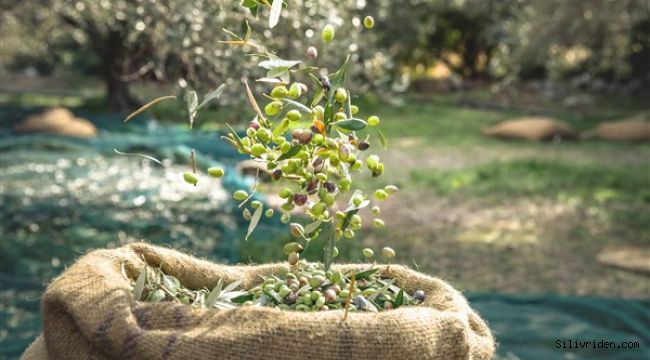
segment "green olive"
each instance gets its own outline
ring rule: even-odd
[[[184,172],[183,175],[184,180],[188,183],[192,185],[196,186],[198,182],[198,178],[197,177],[194,173],[190,172]]]
[[[337,88],[334,96],[335,100],[341,103],[343,103],[347,100],[348,96],[346,89],[342,88]]]
[[[283,85],[279,85],[272,89],[271,96],[277,98],[281,98],[287,96],[288,92],[287,88]]]
[[[390,195],[398,191],[398,187],[393,185],[388,185],[384,187],[384,190]]]
[[[364,248],[362,251],[363,256],[367,258],[370,258],[374,256],[374,251],[372,249],[368,248]]]
[[[246,199],[248,197],[248,193],[246,191],[242,190],[238,190],[234,192],[233,197],[234,199],[238,201],[242,201]]]
[[[301,119],[301,115],[300,111],[294,109],[287,112],[286,117],[291,121],[298,121]]]
[[[380,228],[384,227],[385,225],[384,221],[380,219],[373,219],[373,224],[375,227]]]
[[[375,126],[379,125],[380,121],[379,117],[378,117],[374,115],[368,118],[367,123],[370,126]]]
[[[207,170],[209,175],[213,177],[218,178],[222,177],[224,175],[224,171],[223,168],[219,167],[212,167]]]
[[[374,26],[374,18],[371,16],[366,16],[363,21],[364,27],[367,29],[372,29]]]
[[[387,199],[388,198],[388,194],[384,190],[380,189],[375,191],[374,196],[377,200],[383,201]]]
[[[302,90],[301,86],[297,83],[293,83],[290,87],[288,93],[289,97],[296,99],[300,97],[302,94]]]
[[[388,247],[384,247],[381,251],[381,255],[384,257],[389,259],[394,257],[395,256],[395,252],[392,248]]]
[[[265,146],[259,143],[255,144],[251,147],[251,154],[257,157],[261,157],[265,152],[266,154],[267,149]]]
[[[323,42],[328,43],[332,41],[334,37],[335,33],[334,27],[333,26],[328,24],[323,28],[321,36]]]
[[[283,105],[282,102],[278,101],[274,101],[269,103],[264,107],[264,112],[269,116],[274,116],[278,114],[281,110]]]

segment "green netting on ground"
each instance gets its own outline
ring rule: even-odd
[[[187,132],[185,128],[163,126],[141,119],[126,127],[118,117],[86,115],[100,128],[98,138],[86,140],[44,135],[15,135],[8,129],[24,114],[23,110],[0,109],[0,166],[2,181],[0,188],[1,240],[0,257],[0,359],[16,359],[40,331],[39,297],[45,283],[81,254],[91,249],[118,246],[123,243],[143,239],[154,243],[165,244],[219,261],[246,261],[239,258],[240,240],[248,225],[228,195],[234,189],[249,187],[253,180],[236,174],[234,167],[242,158],[214,132]],[[638,301],[571,297],[486,294],[468,294],[470,301],[490,323],[500,344],[499,357],[507,359],[645,359],[650,345],[650,302]],[[195,148],[201,169],[218,163],[226,167],[227,175],[221,182],[201,176],[199,182],[211,184],[194,189],[182,181],[179,174],[189,168],[189,150]],[[557,339],[625,341],[639,341],[641,350],[599,350],[555,349]],[[285,235],[277,218],[271,221],[264,221],[256,232],[255,242]],[[144,159],[118,156],[113,152],[114,148],[122,151],[146,153],[165,161],[165,168]]]

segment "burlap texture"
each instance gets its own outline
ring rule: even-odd
[[[348,319],[343,321],[343,311],[311,312],[283,311],[266,307],[243,307],[231,310],[199,309],[186,305],[171,303],[134,303],[129,290],[129,282],[121,275],[120,266],[124,264],[127,275],[136,279],[144,265],[161,266],[165,272],[178,278],[185,286],[196,289],[204,287],[212,288],[221,277],[227,283],[243,279],[242,288],[251,288],[261,281],[258,275],[273,273],[278,264],[251,266],[225,266],[198,259],[177,251],[141,243],[135,243],[113,250],[97,250],[84,256],[51,283],[43,297],[43,336],[22,359],[132,359],[424,359],[490,359],[495,346],[491,332],[482,319],[471,309],[463,296],[442,280],[430,277],[401,266],[391,265],[391,273],[407,291],[422,289],[427,293],[423,306],[401,308],[376,314],[368,313],[350,313]],[[357,269],[362,265],[339,265],[341,271]]]

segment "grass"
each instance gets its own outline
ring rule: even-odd
[[[650,187],[648,187],[648,177],[647,168],[587,165],[579,165],[539,159],[524,159],[511,161],[495,161],[477,166],[455,170],[440,171],[431,169],[423,170],[414,170],[411,174],[411,178],[415,183],[429,188],[442,195],[448,196],[453,195],[467,197],[493,198],[535,196],[552,197],[564,194],[578,197],[583,200],[599,203],[610,201],[640,202],[650,205]]]

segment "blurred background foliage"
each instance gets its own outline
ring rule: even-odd
[[[333,71],[349,51],[352,55],[356,87],[360,90],[375,88],[403,90],[417,78],[444,77],[459,85],[462,81],[495,81],[540,80],[569,81],[578,86],[596,88],[617,85],[616,89],[633,90],[648,84],[650,71],[650,4],[644,0],[546,0],[412,0],[408,1],[372,0],[296,0],[283,11],[279,29],[272,32],[248,18],[255,29],[253,40],[287,59],[302,59],[308,46],[317,46],[320,51],[319,63]],[[165,81],[180,89],[187,87],[207,91],[222,82],[239,86],[234,74],[245,77],[256,68],[256,58],[247,56],[239,48],[218,46],[218,41],[228,39],[222,27],[243,35],[245,29],[242,9],[236,1],[179,1],[11,0],[2,1],[2,71],[31,70],[43,75],[66,72],[97,76],[106,84],[109,109],[120,111],[131,110],[138,101],[129,90],[129,84],[136,81]],[[346,40],[335,42],[325,49],[321,45],[319,31],[327,23],[332,23]],[[376,31],[362,36],[361,18],[367,14],[373,15],[377,21]]]

